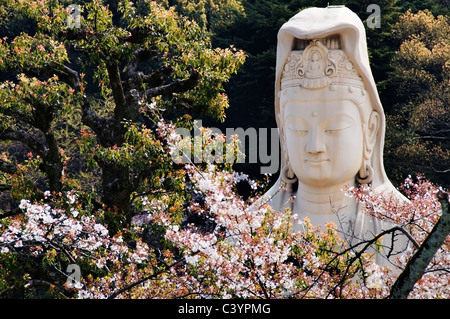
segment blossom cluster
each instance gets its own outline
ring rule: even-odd
[[[194,223],[183,227],[169,227],[166,232],[165,239],[173,243],[183,252],[186,263],[186,268],[198,278],[203,278],[207,284],[201,290],[200,296],[213,296],[223,298],[282,298],[286,297],[305,298],[317,298],[381,296],[387,290],[373,283],[362,289],[360,284],[353,284],[352,279],[363,274],[373,282],[389,271],[381,267],[371,266],[374,260],[370,254],[364,254],[359,261],[352,264],[346,262],[350,255],[339,251],[346,243],[339,239],[336,227],[329,223],[323,233],[319,227],[313,228],[308,219],[301,221],[287,211],[274,211],[267,203],[260,202],[250,205],[233,192],[233,182],[237,180],[232,173],[211,169],[200,173],[191,166],[185,167],[198,188],[205,196],[205,205],[201,206],[194,204],[192,208],[198,214],[207,214],[215,221],[216,226],[213,232],[202,233]],[[303,223],[305,232],[293,232],[293,223]],[[162,224],[167,223],[167,215],[162,220],[160,215],[153,220]],[[336,267],[341,267],[344,271],[335,271]]]
[[[396,276],[390,269],[377,265],[369,252],[356,257],[352,250],[346,250],[346,242],[340,238],[335,225],[330,223],[323,229],[311,225],[308,219],[301,221],[288,211],[277,212],[265,203],[260,201],[251,205],[235,194],[233,188],[236,178],[233,173],[216,170],[211,165],[207,171],[201,172],[191,165],[186,165],[186,171],[195,183],[195,189],[205,196],[204,203],[190,202],[190,208],[193,213],[209,217],[215,224],[213,231],[204,231],[195,223],[181,224],[172,216],[164,198],[144,201],[145,213],[134,218],[133,225],[128,234],[121,233],[111,236],[105,226],[76,208],[77,198],[72,192],[67,194],[67,204],[73,207],[63,210],[44,203],[31,203],[23,199],[20,206],[26,213],[1,226],[0,239],[2,254],[27,251],[33,256],[48,253],[52,248],[71,262],[87,261],[96,271],[83,276],[82,283],[77,289],[79,298],[105,298],[113,296],[119,298],[171,298],[180,296],[226,298],[380,298],[387,297]],[[429,202],[424,201],[433,190],[427,182],[416,184],[406,181],[411,189],[411,202],[401,205],[367,190],[352,190],[352,194],[365,203],[366,213],[390,218],[408,225],[412,236],[420,244],[439,214],[436,198],[430,195]],[[447,240],[411,294],[410,298],[448,298],[449,241]],[[156,252],[139,237],[131,244],[123,238],[132,233],[139,234],[150,225],[163,228],[163,239],[172,248]],[[398,262],[405,265],[415,250],[411,248]],[[304,231],[292,232],[293,223],[301,223]]]
[[[75,208],[70,209],[69,214],[60,209],[53,209],[50,205],[37,203],[33,204],[26,200],[22,200],[19,206],[19,208],[25,211],[25,216],[14,219],[3,231],[0,240],[2,244],[2,252],[8,252],[11,247],[23,247],[24,242],[37,244],[35,247],[34,254],[38,254],[43,251],[43,245],[55,243],[63,243],[65,247],[69,248],[68,252],[78,249],[89,251],[94,251],[99,247],[105,244],[104,240],[107,236],[108,232],[104,225],[95,223],[91,217],[87,216],[78,216],[79,212]],[[69,202],[73,201],[70,194],[69,196]],[[74,259],[77,255],[69,255]]]
[[[364,210],[367,214],[400,226],[409,233],[410,239],[415,242],[402,254],[398,260],[399,265],[404,267],[416,251],[416,248],[422,244],[432,230],[442,213],[442,209],[441,204],[438,199],[437,194],[444,191],[442,188],[434,185],[429,181],[418,175],[418,182],[414,182],[410,175],[405,181],[401,189],[403,194],[407,195],[408,201],[402,201],[394,196],[376,194],[372,189],[356,189],[350,190],[351,194],[355,196],[357,200],[364,204]],[[450,288],[448,285],[450,278],[449,272],[450,266],[450,235],[447,235],[445,242],[438,250],[429,264],[420,280],[416,283],[415,288],[409,295],[410,298],[450,298]]]
[[[108,230],[104,224],[97,222],[96,216],[90,216],[79,210],[76,206],[76,193],[68,192],[65,197],[68,205],[72,206],[67,210],[53,207],[47,203],[32,203],[28,200],[21,200],[19,208],[24,211],[23,215],[14,217],[6,223],[0,225],[0,241],[1,253],[5,254],[14,252],[24,255],[28,254],[33,257],[45,256],[49,260],[53,260],[52,266],[57,269],[56,255],[63,261],[70,264],[87,262],[98,269],[104,269],[109,272],[108,265],[131,263],[141,263],[147,260],[149,254],[149,250],[146,244],[138,241],[135,248],[131,251],[120,233],[110,237]],[[76,288],[80,289],[80,293],[86,295],[85,287],[82,282],[78,282]],[[52,198],[50,192],[45,192],[46,201]],[[86,294],[91,297],[96,294]]]
[[[218,170],[211,164],[206,171],[199,171],[193,164],[185,167],[191,180],[195,182],[195,191],[204,195],[204,203],[190,202],[190,211],[214,220],[215,230],[206,232],[194,223],[180,227],[165,210],[154,210],[147,221],[165,227],[165,239],[182,252],[182,279],[177,283],[196,297],[241,298],[384,298],[388,296],[398,274],[387,267],[379,266],[370,252],[357,255],[340,236],[335,225],[331,223],[324,228],[311,226],[308,219],[302,221],[288,211],[276,211],[264,202],[255,200],[252,206],[234,193],[233,185],[240,180],[232,173]],[[403,226],[417,245],[421,244],[440,216],[440,205],[436,196],[438,189],[428,182],[420,180],[418,184],[407,178],[403,191],[411,200],[404,202],[396,201],[392,197],[377,194],[370,189],[354,189],[348,192],[364,205],[366,214]],[[449,242],[448,237],[446,243],[442,246],[409,296],[413,298],[448,298]],[[413,244],[397,261],[399,267],[404,267],[416,250]],[[293,223],[302,223],[303,231],[293,232]],[[181,275],[174,267],[172,274]]]
[[[261,196],[250,200],[242,198],[235,191],[235,185],[243,180],[248,181],[248,177],[229,170],[222,170],[211,164],[202,169],[187,163],[183,169],[190,186],[184,189],[191,194],[185,197],[185,203],[176,207],[171,194],[141,196],[139,210],[133,218],[130,226],[111,235],[100,212],[85,211],[79,199],[83,196],[74,192],[58,195],[45,192],[42,202],[21,201],[20,206],[24,214],[4,219],[0,225],[0,258],[12,253],[32,257],[46,256],[46,260],[54,260],[53,265],[75,263],[81,265],[82,278],[80,284],[73,287],[63,286],[79,298],[343,298],[386,298],[399,273],[376,263],[372,250],[362,251],[351,248],[332,222],[322,227],[313,227],[308,218],[301,220],[289,210],[275,211]],[[364,206],[364,213],[400,226],[407,231],[414,243],[396,261],[402,269],[433,228],[442,212],[437,196],[439,189],[423,178],[416,183],[409,177],[401,190],[410,200],[402,201],[375,192],[369,188],[354,188],[346,191]],[[411,298],[450,298],[449,278],[450,262],[450,235],[438,251],[409,296]],[[159,123],[158,132],[174,144],[177,140],[172,127]],[[293,231],[295,222],[302,224],[301,231]],[[184,211],[184,217],[176,213],[181,207]]]

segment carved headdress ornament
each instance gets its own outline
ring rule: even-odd
[[[305,40],[296,39],[294,50],[290,52],[285,64],[281,77],[281,89],[289,87],[303,87],[309,89],[318,89],[328,87],[332,90],[334,85],[348,86],[351,93],[354,87],[361,89],[362,94],[365,94],[363,81],[354,68],[352,63],[344,52],[340,47],[339,36],[321,39]]]

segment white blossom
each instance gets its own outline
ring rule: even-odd
[[[20,209],[24,210],[26,209],[29,204],[30,206],[30,201],[28,200],[22,199],[19,206]]]

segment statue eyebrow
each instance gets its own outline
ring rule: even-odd
[[[302,125],[311,126],[311,123],[301,116],[294,114],[289,114],[287,119],[285,116],[285,121],[287,126],[288,124],[288,123],[296,125]]]
[[[354,122],[354,118],[349,115],[344,113],[339,113],[341,114],[332,115],[331,117],[327,118],[320,122],[320,124],[324,124],[322,123],[328,124],[328,122],[330,122],[338,120],[346,120],[352,122]],[[295,112],[284,113],[285,121],[287,121],[290,119],[298,120],[298,119],[305,122],[305,123],[310,124],[310,122],[303,117],[298,114],[295,114]]]
[[[354,118],[347,114],[343,113],[341,113],[328,118],[323,121],[322,123],[325,122],[331,122],[337,120],[347,120],[351,122],[354,122]]]

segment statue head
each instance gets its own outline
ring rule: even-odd
[[[304,9],[281,27],[278,36],[275,95],[275,111],[279,132],[282,152],[281,177],[289,186],[297,181],[313,187],[324,187],[348,183],[371,184],[374,188],[391,185],[385,173],[382,160],[385,128],[385,120],[383,110],[369,64],[364,26],[358,16],[345,6]]]

